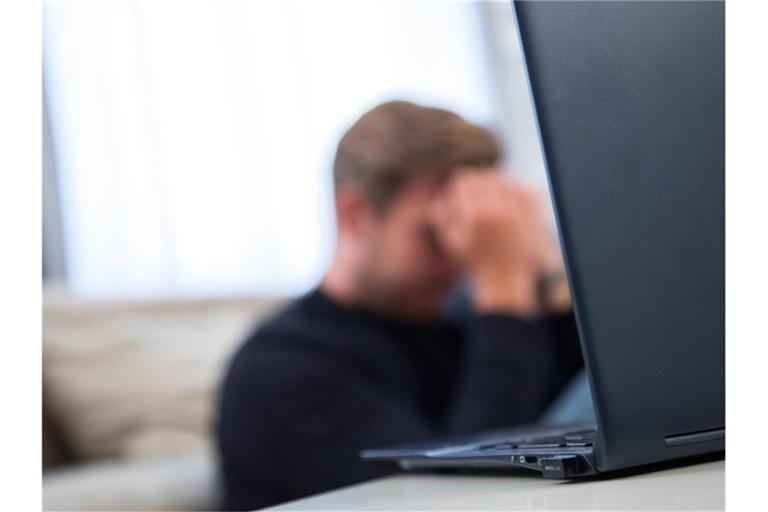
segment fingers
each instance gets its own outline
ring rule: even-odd
[[[526,221],[537,223],[541,212],[540,200],[534,192],[520,185],[511,182],[498,172],[486,171],[465,171],[457,174],[446,187],[445,194],[457,214],[476,222],[492,222],[506,216],[514,215]]]
[[[446,185],[433,204],[431,215],[440,244],[459,261],[471,262],[484,261],[508,261],[510,265],[520,265],[530,261],[539,261],[545,253],[546,232],[541,201],[537,194],[523,186],[508,181],[501,173],[488,170],[480,171],[475,170],[458,173]],[[537,262],[530,265],[540,266]]]
[[[485,171],[481,172],[465,172],[456,176],[448,192],[465,221],[472,223],[479,222],[491,222],[504,212],[506,200],[500,177],[491,172]]]
[[[435,228],[435,233],[440,244],[455,252],[461,244],[461,238],[463,237],[461,224],[458,220],[455,205],[451,204],[452,202],[451,198],[445,194],[441,194],[436,198],[431,207],[429,215],[431,221]]]
[[[445,191],[435,198],[429,212],[430,219],[435,228],[435,233],[441,246],[448,250],[451,256],[458,260],[462,260],[470,243],[471,231],[470,213],[472,206],[464,195],[452,190],[451,192]]]

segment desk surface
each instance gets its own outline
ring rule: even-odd
[[[356,485],[284,504],[268,510],[316,511],[329,510],[503,510],[723,510],[725,506],[725,461],[711,462],[615,478],[583,481],[546,480],[537,475],[510,475],[402,474]]]

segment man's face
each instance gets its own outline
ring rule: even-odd
[[[380,215],[370,212],[369,220],[360,234],[361,253],[365,254],[357,276],[358,285],[366,298],[368,305],[382,314],[406,320],[426,320],[437,316],[445,294],[460,274],[460,267],[441,249],[430,218],[430,211],[441,186],[437,181],[426,178],[415,178],[408,183],[393,200],[386,211]]]

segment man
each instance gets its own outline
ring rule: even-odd
[[[257,330],[235,356],[222,391],[218,429],[226,508],[253,509],[387,474],[391,469],[360,463],[357,453],[364,448],[534,421],[561,387],[582,365],[565,281],[556,249],[549,240],[534,195],[504,180],[496,168],[500,150],[492,134],[447,111],[395,100],[378,106],[361,117],[340,140],[334,166],[335,199],[338,233],[334,259],[319,288],[299,299]],[[460,278],[469,278],[469,306],[465,314],[450,318],[442,313],[447,293]]]

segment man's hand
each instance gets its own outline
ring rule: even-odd
[[[499,173],[490,171],[464,171],[456,174],[436,200],[433,210],[433,219],[442,247],[466,267],[473,281],[473,301],[478,311],[508,313],[530,318],[538,312],[537,283],[545,263],[552,264],[552,258],[548,251],[547,235],[538,200],[534,194],[520,186],[505,181]]]

